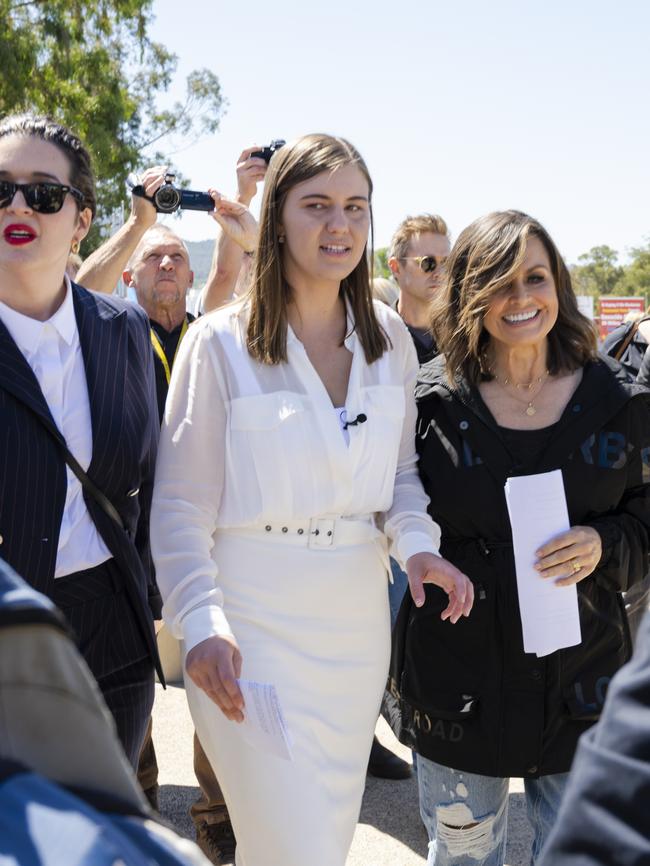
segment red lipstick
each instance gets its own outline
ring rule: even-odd
[[[25,224],[10,224],[4,229],[3,234],[5,241],[11,245],[20,246],[25,245],[33,241],[36,237],[35,231],[29,226]]]

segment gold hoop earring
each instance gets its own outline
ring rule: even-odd
[[[78,254],[80,247],[80,242],[76,240],[72,242],[71,249],[71,253],[74,254]]]

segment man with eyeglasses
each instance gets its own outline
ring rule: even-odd
[[[414,342],[420,364],[430,360],[437,352],[429,327],[431,302],[440,284],[445,262],[451,248],[447,224],[440,215],[423,214],[408,217],[399,225],[391,241],[388,264],[399,287],[397,310],[408,327]]]

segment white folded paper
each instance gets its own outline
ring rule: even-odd
[[[581,636],[576,586],[558,587],[552,578],[544,579],[534,567],[537,558],[534,552],[554,537],[568,530],[570,526],[561,469],[546,473],[508,478],[505,487],[505,495],[511,524],[520,612],[522,623],[524,650],[542,657],[558,649],[579,644]]]
[[[268,754],[272,754],[287,760],[292,760],[290,736],[283,715],[276,688],[273,684],[240,679],[238,683],[245,701],[244,720],[240,727],[243,736],[249,744]]]

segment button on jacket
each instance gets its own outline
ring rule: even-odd
[[[287,341],[288,363],[261,365],[250,356],[246,347],[247,309],[239,305],[214,312],[192,325],[183,341],[174,367],[162,431],[152,514],[152,543],[158,582],[166,602],[164,612],[176,636],[185,640],[187,649],[212,634],[230,632],[222,610],[222,596],[218,586],[218,564],[212,558],[213,534],[220,529],[257,525],[284,526],[330,515],[349,516],[386,512],[386,532],[393,540],[394,554],[402,562],[419,551],[437,552],[439,531],[426,512],[427,500],[418,475],[414,438],[416,414],[414,391],[418,365],[412,341],[400,317],[378,301],[375,310],[393,346],[369,366],[349,315],[345,344],[353,356],[345,409],[349,420],[365,413],[367,420],[349,429],[350,441],[347,446],[329,395],[300,342],[289,327]]]
[[[492,776],[535,776],[568,771],[579,736],[599,717],[610,679],[629,656],[630,642],[620,592],[643,578],[647,571],[650,530],[650,393],[629,382],[622,367],[608,357],[586,364],[581,382],[547,440],[534,467],[517,467],[495,422],[476,392],[463,381],[449,385],[441,358],[423,366],[417,392],[419,415],[417,442],[424,485],[431,495],[430,513],[442,528],[441,553],[473,580],[476,599],[471,615],[454,625],[439,619],[446,602],[437,587],[426,587],[426,605],[416,610],[406,598],[396,628],[387,711],[400,738],[427,758],[457,769]],[[555,470],[562,469],[571,525],[592,525],[602,537],[603,553],[596,571],[577,585],[583,643],[542,658],[524,653],[510,527],[503,487],[508,476]]]

